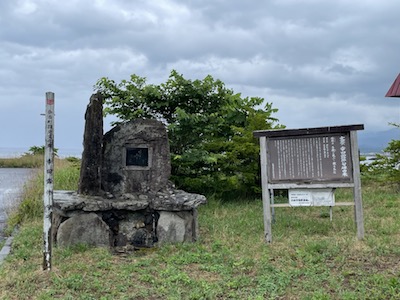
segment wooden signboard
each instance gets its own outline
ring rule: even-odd
[[[302,136],[269,138],[267,142],[269,166],[269,179],[271,183],[286,182],[308,181],[329,182],[352,182],[350,147],[350,138],[348,133],[343,134],[330,134],[311,136]]]
[[[271,207],[292,206],[288,204],[270,204],[270,190],[277,189],[293,189],[304,192],[292,193],[292,203],[298,203],[298,207],[316,204],[325,206],[328,202],[334,203],[334,199],[329,197],[313,197],[303,189],[318,189],[319,193],[325,189],[341,187],[353,187],[354,203],[338,203],[334,205],[354,205],[357,228],[357,237],[361,240],[364,236],[360,173],[357,136],[356,131],[365,129],[362,124],[341,126],[294,129],[272,130],[255,131],[254,136],[260,138],[260,147],[261,169],[264,217],[265,236],[266,242],[272,242],[271,215]]]

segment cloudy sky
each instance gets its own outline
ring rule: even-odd
[[[27,147],[44,144],[44,117],[39,115],[44,111],[45,92],[52,91],[56,94],[56,120],[55,143],[59,149],[80,149],[82,142],[85,109],[97,79],[105,76],[115,80],[128,79],[131,73],[146,77],[149,83],[163,83],[173,68],[189,79],[201,79],[209,74],[223,81],[229,87],[245,96],[260,96],[280,110],[275,116],[288,128],[294,128],[357,124],[365,124],[364,136],[391,129],[387,122],[400,122],[400,99],[383,97],[400,71],[400,58],[399,19],[400,1],[394,0],[241,0],[159,0],[155,1],[113,0],[1,0],[0,5],[0,147]]]

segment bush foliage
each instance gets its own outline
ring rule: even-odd
[[[146,83],[146,78],[131,74],[130,80],[123,80],[119,83],[107,78],[100,78],[94,88],[105,96],[105,114],[111,114],[117,116],[122,123],[137,118],[152,118],[161,120],[167,125],[171,151],[172,179],[178,187],[189,191],[222,196],[226,198],[235,197],[251,196],[260,193],[259,150],[258,140],[253,137],[253,131],[277,128],[282,128],[272,116],[278,110],[272,107],[272,103],[265,103],[264,98],[254,97],[244,97],[225,86],[223,82],[215,79],[209,75],[202,80],[194,80],[186,79],[180,74],[173,70],[166,82],[158,85]]]
[[[33,146],[29,148],[28,152],[25,153],[25,155],[44,155],[45,153],[45,146],[43,145],[41,146]],[[56,148],[54,148],[54,152],[57,157],[58,149]]]
[[[395,139],[390,141],[384,151],[385,154],[377,154],[376,160],[368,166],[365,166],[362,170],[363,174],[376,180],[393,183],[397,185],[400,190],[400,140]],[[400,129],[400,124],[391,124],[394,126]]]

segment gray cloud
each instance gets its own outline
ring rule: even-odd
[[[3,137],[0,147],[17,146],[28,146],[41,143],[42,134],[40,114],[45,91],[51,90],[56,93],[57,106],[56,141],[60,147],[71,148],[80,147],[83,128],[83,114],[94,84],[102,75],[117,80],[128,78],[133,73],[147,77],[149,82],[158,83],[165,81],[172,67],[192,79],[204,77],[209,74],[224,81],[227,86],[244,95],[263,97],[280,110],[278,116],[281,122],[289,127],[301,127],[364,123],[369,131],[386,130],[388,121],[400,121],[400,101],[383,97],[400,70],[398,59],[400,42],[397,36],[399,3],[390,0],[338,1],[307,0],[243,1],[234,0],[186,1],[73,0],[65,2],[53,0],[0,1],[0,125]]]

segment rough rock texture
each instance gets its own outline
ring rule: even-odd
[[[57,211],[55,210],[53,210],[52,217],[52,242],[55,244],[57,240],[58,229],[60,225],[65,219],[65,217],[61,214],[57,213]]]
[[[156,238],[154,232],[154,225],[155,221],[153,217],[153,214],[149,213],[145,214],[141,213],[129,213],[124,220],[119,221],[119,232],[117,238],[117,246],[121,246],[130,245],[137,247],[152,247],[154,244]]]
[[[70,230],[71,224],[93,211],[90,215],[94,215],[103,223],[107,224],[106,237],[111,234],[110,244],[115,247],[153,247],[157,242],[162,243],[193,242],[197,240],[198,236],[197,211],[198,206],[206,203],[206,198],[201,195],[188,193],[178,190],[166,190],[153,194],[125,194],[118,198],[109,199],[105,197],[80,195],[72,191],[54,191],[54,209],[53,214],[55,222],[53,227],[56,231],[60,223],[57,240],[60,247],[71,243],[61,241]],[[91,244],[91,237],[97,235],[98,227],[90,224],[83,224],[89,234],[81,235],[77,242],[85,242]],[[75,237],[72,243],[76,243],[77,237]],[[94,229],[94,234],[89,232]],[[88,237],[89,241],[83,241]]]
[[[57,244],[61,247],[66,247],[77,244],[82,243],[97,247],[109,247],[113,244],[111,238],[112,234],[108,225],[95,213],[84,213],[72,217],[68,219],[59,226],[57,234]]]
[[[150,207],[155,210],[174,211],[186,211],[191,210],[198,207],[198,206],[207,202],[206,197],[203,195],[198,194],[188,193],[182,190],[165,190],[157,193],[153,196],[150,203]]]
[[[78,190],[80,194],[93,195],[97,195],[100,193],[101,185],[101,172],[100,168],[102,163],[102,151],[103,129],[103,98],[100,93],[92,95],[85,114],[85,125],[83,146],[84,146],[82,157],[80,177]]]
[[[145,209],[149,206],[150,200],[147,195],[126,195],[118,199],[110,199],[99,196],[86,196],[78,194],[73,191],[54,191],[53,195],[54,199],[54,207],[59,213],[61,215],[68,217],[70,212],[81,210],[87,212],[94,212],[114,210],[121,210],[136,211]]]
[[[130,193],[141,193],[156,192],[167,186],[171,171],[169,146],[167,134],[165,127],[162,123],[156,120],[142,119],[137,119],[126,123],[122,124],[114,128],[104,135],[103,152],[102,183],[104,191],[112,194],[117,197],[123,194]],[[147,160],[145,164],[141,165],[129,165],[128,162],[133,155],[129,151],[134,151],[140,149],[145,149]]]
[[[158,242],[160,244],[166,243],[191,242],[193,241],[193,227],[194,221],[192,213],[188,211],[182,212],[175,212],[161,211],[157,226],[157,230]]]
[[[178,190],[170,191],[163,191],[153,194],[125,194],[118,198],[109,199],[101,196],[84,196],[72,191],[54,191],[53,195],[54,199],[54,205],[55,209],[60,211],[61,215],[65,215],[67,218],[69,211],[81,210],[83,211],[92,212],[113,210],[120,210],[137,211],[149,208],[158,211],[189,211],[207,202],[205,196],[197,194],[193,194]]]

